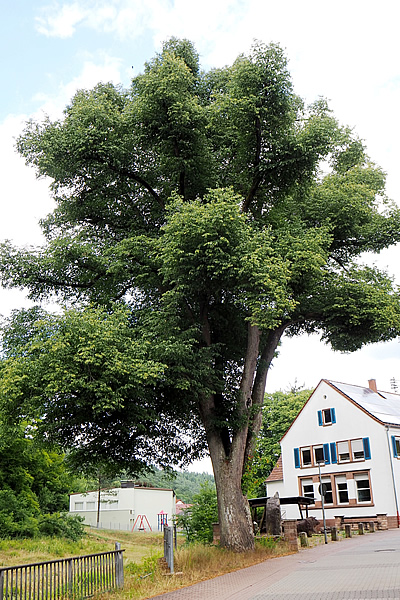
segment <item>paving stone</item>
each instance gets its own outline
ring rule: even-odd
[[[400,599],[400,530],[396,529],[348,539],[310,548],[305,548],[296,554],[268,560],[260,564],[228,574],[185,588],[155,597],[161,600],[266,600],[279,600],[373,600]]]

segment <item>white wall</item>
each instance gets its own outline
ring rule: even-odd
[[[137,531],[142,523],[147,531],[150,525],[152,531],[158,531],[158,514],[162,511],[168,515],[168,524],[172,524],[176,509],[175,504],[176,498],[173,491],[160,489],[134,487],[136,488],[114,488],[110,490],[104,490],[101,494],[100,523],[102,527],[123,530],[132,529],[134,525]],[[84,494],[70,494],[70,513],[83,515],[86,524],[95,526],[97,521],[98,491],[94,491]]]

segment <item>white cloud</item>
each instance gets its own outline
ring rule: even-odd
[[[60,82],[56,94],[50,95],[40,93],[35,95],[32,99],[40,103],[40,108],[35,117],[40,119],[40,114],[46,114],[53,118],[59,118],[64,109],[78,89],[90,89],[100,82],[106,83],[111,82],[117,85],[121,82],[121,60],[104,54],[100,58],[99,62],[95,62],[93,57],[84,61],[81,71],[76,77],[66,83]]]
[[[48,37],[53,37],[66,38],[71,37],[74,33],[78,24],[82,22],[88,15],[88,10],[84,8],[80,2],[75,2],[61,5],[57,3],[42,9],[43,16],[36,18],[36,27],[39,33],[46,35]]]
[[[268,375],[266,390],[269,394],[278,389],[286,391],[297,381],[297,385],[304,385],[308,388],[314,388],[322,378],[363,386],[367,386],[369,379],[376,378],[379,390],[390,391],[390,381],[393,377],[400,379],[398,368],[400,347],[397,340],[385,343],[373,344],[351,354],[333,352],[329,346],[320,341],[317,335],[308,336],[303,335],[296,338],[284,338],[277,357]]]
[[[23,159],[14,150],[15,138],[20,134],[27,119],[27,115],[10,115],[0,125],[0,162],[2,166],[2,217],[0,221],[0,239],[9,239],[18,244],[39,244],[42,240],[41,231],[37,222],[54,207],[48,191],[48,180],[37,181],[33,169],[26,167]]]

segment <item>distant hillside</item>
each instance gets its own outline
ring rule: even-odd
[[[179,499],[186,503],[192,503],[194,494],[195,496],[200,490],[200,486],[207,481],[213,485],[214,485],[214,478],[211,474],[205,473],[183,472],[174,472],[172,476],[160,470],[156,470],[155,472],[142,477],[138,482],[157,487],[165,487],[174,489],[178,499]]]

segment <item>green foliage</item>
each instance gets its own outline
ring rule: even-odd
[[[243,476],[242,485],[243,489],[249,498],[265,496],[265,481],[275,465],[280,453],[280,441],[312,393],[312,389],[302,389],[295,386],[290,392],[279,391],[266,395],[262,411],[262,423],[258,438],[255,452]]]
[[[207,482],[202,484],[200,492],[193,497],[193,505],[178,516],[178,526],[184,528],[188,542],[194,542],[211,543],[213,539],[213,523],[218,522],[218,513],[217,498],[215,488]]]
[[[159,570],[159,561],[162,556],[162,552],[152,552],[151,554],[145,557],[138,563],[134,562],[128,562],[124,567],[124,568],[128,574],[134,575],[137,579],[141,579],[150,577],[152,581]]]
[[[64,457],[57,453],[40,447],[31,437],[26,437],[23,429],[19,428],[8,429],[3,425],[1,431],[0,454],[0,537],[36,537],[40,535],[58,535],[72,539],[79,539],[83,534],[83,528],[80,522],[61,512],[69,509],[69,494],[73,487],[73,478],[66,469]],[[29,432],[33,429],[29,427],[25,430]]]
[[[7,324],[5,335],[7,358],[2,362],[0,386],[2,407],[7,406],[8,419],[13,422],[21,421],[27,413],[35,418],[34,432],[67,452],[69,464],[89,473],[100,464],[114,474],[124,468],[136,473],[145,470],[148,464],[167,464],[182,457],[188,449],[180,439],[179,425],[170,423],[168,401],[163,397],[157,405],[150,401],[156,385],[165,383],[164,365],[151,357],[154,350],[149,340],[138,337],[131,326],[129,312],[124,307],[116,307],[112,313],[101,309],[69,310],[60,316],[48,315],[35,322],[28,344],[9,346],[20,326],[21,314],[13,315]],[[165,445],[169,446],[169,454],[165,454]]]
[[[257,545],[263,548],[271,549],[271,550],[275,549],[278,545],[278,543],[279,543],[277,539],[271,536],[257,536],[255,539]]]
[[[5,334],[0,378],[1,410],[13,423],[23,418],[34,419],[37,434],[63,446],[83,469],[110,460],[115,472],[123,468],[138,472],[153,464],[168,467],[198,458],[211,438],[217,488],[226,486],[231,466],[236,492],[240,493],[241,468],[253,454],[268,370],[282,335],[316,331],[337,350],[353,351],[369,343],[393,339],[400,334],[400,294],[388,274],[361,265],[362,253],[379,251],[400,240],[400,209],[385,197],[385,174],[368,158],[363,144],[350,129],[340,126],[323,98],[308,106],[294,93],[286,58],[280,46],[257,43],[230,66],[208,72],[200,71],[198,54],[189,40],[170,39],[127,90],[109,83],[78,91],[58,121],[30,122],[17,142],[17,150],[40,176],[50,177],[56,210],[41,222],[46,243],[39,249],[16,249],[7,241],[0,246],[0,275],[3,286],[26,288],[34,301],[55,296],[78,307],[52,319],[40,312],[15,317],[10,333]]]
[[[71,515],[64,513],[55,513],[51,514],[45,514],[40,517],[38,525],[40,535],[51,537],[61,537],[77,541],[83,537],[84,533],[84,528],[83,524],[84,518],[78,515]]]
[[[138,483],[154,487],[165,488],[173,488],[177,498],[185,503],[193,503],[195,495],[199,493],[203,484],[207,484],[214,485],[214,477],[209,473],[181,472],[173,471],[169,472],[155,469],[141,477]]]

